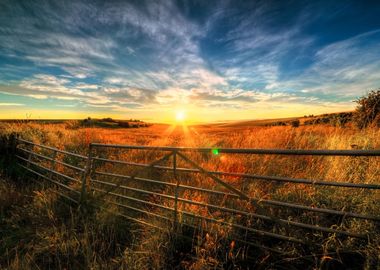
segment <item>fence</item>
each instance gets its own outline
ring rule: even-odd
[[[291,202],[252,196],[252,184],[258,182],[308,186],[341,189],[364,190],[368,192],[377,192],[380,188],[377,180],[373,183],[357,183],[337,181],[328,181],[213,170],[201,165],[201,160],[210,160],[210,156],[222,154],[252,156],[339,156],[361,158],[379,158],[380,150],[289,150],[267,149],[225,149],[115,145],[91,143],[86,156],[65,151],[21,139],[18,139],[18,157],[21,167],[57,186],[56,192],[73,202],[80,203],[86,199],[86,194],[91,194],[120,209],[120,214],[133,221],[162,230],[170,229],[177,233],[184,230],[191,230],[192,234],[219,231],[227,241],[235,241],[243,246],[251,246],[277,253],[284,253],[285,242],[297,246],[319,246],[322,240],[332,235],[338,238],[351,238],[364,242],[371,241],[375,235],[369,231],[360,233],[347,230],[349,219],[365,222],[369,227],[378,226],[380,222],[380,216]],[[122,158],[128,157],[138,161],[128,161]]]

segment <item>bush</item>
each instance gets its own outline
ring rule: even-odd
[[[120,127],[129,128],[130,126],[129,122],[120,122],[118,123]]]
[[[372,124],[380,126],[380,116],[379,118],[380,112],[380,90],[374,90],[369,92],[367,96],[364,96],[355,101],[358,105],[355,112],[354,116],[354,120],[357,127],[361,129],[365,128]]]
[[[291,126],[294,127],[299,127],[300,126],[300,122],[298,119],[296,120],[291,121]]]
[[[279,122],[273,122],[272,125],[275,126],[286,126],[286,123],[282,121],[277,121]]]
[[[106,118],[103,118],[102,121],[105,122],[114,122],[116,121],[109,117]]]
[[[334,126],[340,127],[344,127],[346,124],[352,120],[352,117],[353,113],[349,112],[343,112],[345,113],[341,113],[335,114],[331,116],[330,123]]]

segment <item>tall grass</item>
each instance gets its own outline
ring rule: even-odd
[[[249,267],[241,263],[243,257],[253,254],[233,241],[235,232],[224,225],[194,223],[198,229],[184,232],[191,240],[179,239],[165,232],[152,234],[151,230],[138,228],[113,214],[119,210],[109,206],[110,211],[95,209],[85,220],[71,208],[61,203],[62,199],[42,191],[30,195],[34,203],[28,206],[38,212],[29,215],[19,208],[5,211],[5,219],[11,224],[20,224],[18,220],[9,219],[10,213],[18,213],[19,217],[32,220],[41,215],[45,223],[40,225],[47,227],[50,223],[54,224],[52,230],[25,237],[32,252],[14,243],[5,244],[6,263],[10,268],[25,267],[33,268],[33,264],[41,266],[107,268],[127,267],[132,268],[166,268],[174,264],[189,269],[203,269],[207,267]],[[350,127],[342,128],[325,125],[318,126],[284,127],[232,127],[228,128],[208,126],[198,127],[173,127],[158,125],[143,129],[73,128],[73,124],[59,124],[18,123],[2,125],[2,133],[19,133],[25,139],[77,153],[87,154],[89,142],[99,142],[111,144],[243,148],[320,149],[380,149],[380,130],[376,128],[360,130]],[[190,158],[206,169],[233,172],[361,183],[379,183],[380,158],[324,157],[290,157],[267,155],[263,156],[211,155],[190,154]],[[319,207],[356,212],[376,216],[380,216],[379,191],[369,191],[277,183],[226,176],[224,180],[258,199],[272,199]],[[369,244],[349,238],[342,239],[333,235],[326,238],[317,233],[291,229],[292,234],[302,239],[310,239],[319,243],[312,257],[305,258],[306,251],[288,244],[264,241],[271,246],[287,249],[293,261],[262,253],[256,257],[256,268],[268,266],[277,267],[287,265],[294,268],[303,268],[306,262],[312,268],[334,267],[367,258],[367,264],[378,259],[379,239]],[[347,230],[352,232],[376,234],[380,230],[375,223],[351,219],[338,220],[328,216],[308,214],[288,210],[258,209],[241,201],[225,200],[199,192],[181,191],[181,197],[216,205],[223,205],[244,210],[259,211],[271,211],[278,217],[295,221]],[[286,233],[284,229],[254,220],[226,215],[217,211],[209,212],[204,207],[179,203],[178,209],[209,217],[228,220],[279,233]],[[148,163],[162,156],[158,153],[135,151],[116,151],[98,150],[97,154],[109,158]],[[214,189],[215,182],[201,174],[179,175],[180,181],[185,184]],[[136,168],[106,164],[96,164],[99,170],[129,175],[135,172]],[[173,175],[160,171],[140,172],[138,176],[173,181]],[[137,183],[128,183],[133,187],[141,187],[148,190],[173,194],[173,189]],[[33,240],[40,235],[46,236],[42,245],[54,247],[55,253],[49,253]],[[180,222],[190,222],[187,217],[179,215]],[[184,161],[179,161],[178,166],[189,167]],[[173,202],[159,201],[172,208]],[[70,265],[62,266],[68,255]],[[342,251],[352,251],[350,258]],[[8,247],[13,247],[14,252],[9,254]],[[158,224],[157,220],[151,219],[151,223]],[[133,195],[126,190],[123,195]],[[46,257],[38,254],[47,252]],[[352,255],[359,253],[365,256]]]

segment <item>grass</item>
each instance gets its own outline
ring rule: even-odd
[[[247,268],[245,256],[255,256],[253,268],[332,269],[346,265],[370,268],[379,258],[380,243],[378,237],[370,244],[350,238],[340,238],[333,235],[326,237],[312,231],[290,230],[291,234],[299,238],[316,241],[318,246],[308,251],[296,245],[264,239],[265,244],[289,251],[289,256],[282,257],[255,250],[247,250],[233,241],[228,236],[241,233],[224,226],[212,224],[198,226],[195,231],[186,229],[185,233],[190,239],[183,239],[166,232],[158,233],[137,225],[115,214],[123,211],[109,205],[105,208],[96,208],[83,214],[76,206],[65,203],[47,187],[41,188],[23,180],[1,181],[1,212],[2,236],[0,243],[1,267],[12,269],[86,268],[97,269],[111,268],[152,269],[175,267],[187,269],[224,268]],[[5,123],[0,126],[1,134],[17,132],[25,139],[77,153],[86,154],[90,141],[114,144],[207,147],[306,149],[380,149],[380,130],[375,128],[358,130],[350,126],[342,128],[325,125],[290,127],[271,127],[242,125],[226,126],[205,125],[184,127],[180,126],[155,125],[142,129],[73,128],[69,123],[50,124],[28,123]],[[192,154],[191,158],[204,168],[226,171],[300,178],[333,180],[357,183],[378,183],[380,158],[322,157],[241,156],[219,154],[208,156]],[[304,185],[270,183],[262,181],[249,181],[234,176],[223,179],[238,188],[242,188],[252,197],[270,199],[380,216],[379,192]],[[216,197],[197,192],[181,192],[183,198],[246,210],[269,211],[281,218],[335,228],[338,221],[339,228],[353,232],[375,234],[379,232],[378,224],[352,219],[339,220],[327,216],[274,209],[255,209],[239,201],[233,200],[221,201]],[[226,215],[217,211],[207,211],[202,207],[180,203],[178,209],[214,218],[228,220],[284,234],[286,229],[242,217]],[[154,152],[102,150],[96,153],[105,157],[146,163],[163,156]],[[179,176],[182,183],[208,188],[215,188],[215,183],[210,179],[198,174]],[[136,169],[129,167],[98,163],[98,169],[123,174],[131,174]],[[171,194],[174,190],[140,183],[129,183],[130,186]],[[151,177],[172,181],[172,174],[155,171],[140,173],[141,177]],[[172,207],[173,203],[169,201],[156,201]],[[159,224],[158,220],[151,218],[150,223]],[[79,160],[65,160],[76,165]],[[180,221],[190,221],[184,216],[180,216]],[[183,161],[179,161],[178,166],[187,166]],[[132,195],[129,191],[124,191],[123,195]],[[57,167],[61,171],[67,173],[63,167]],[[156,209],[156,213],[165,214]]]
[[[85,214],[74,205],[52,192],[51,188],[43,188],[30,184],[23,188],[8,180],[1,180],[0,195],[2,199],[1,210],[0,253],[1,251],[0,263],[1,269],[145,269],[148,265],[158,269],[163,261],[154,261],[159,254],[157,250],[152,260],[148,253],[154,252],[152,246],[146,249],[147,237],[150,245],[159,240],[153,238],[149,235],[150,231],[137,226],[117,214],[117,210],[109,206],[105,206],[108,210],[96,209],[87,209]],[[165,236],[155,235],[156,238]],[[138,249],[145,250],[139,253]]]

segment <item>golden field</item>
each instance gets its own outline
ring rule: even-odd
[[[42,231],[36,234],[30,233],[22,247],[11,240],[1,242],[0,251],[6,254],[1,264],[9,268],[32,269],[36,265],[42,269],[62,265],[71,268],[87,268],[96,269],[109,268],[146,269],[167,268],[175,261],[182,269],[247,268],[241,262],[243,257],[249,253],[235,245],[233,240],[224,240],[231,230],[218,225],[210,225],[204,239],[193,241],[190,247],[173,242],[167,234],[153,234],[147,229],[136,228],[124,220],[100,209],[84,219],[61,203],[58,197],[36,187],[30,188],[22,187],[29,196],[26,200],[16,186],[8,181],[2,184],[2,222],[5,227],[21,226],[20,216],[24,215],[34,223],[40,216],[43,226],[35,225]],[[18,133],[24,139],[76,153],[87,154],[89,142],[112,144],[225,148],[327,149],[380,149],[380,129],[374,128],[359,130],[349,125],[345,128],[322,125],[301,126],[296,128],[285,126],[270,127],[249,125],[202,125],[194,126],[158,124],[143,128],[76,128],[75,122],[68,122],[60,124],[19,123],[1,123],[0,128],[2,134]],[[187,155],[205,169],[230,172],[359,183],[378,183],[380,171],[380,159],[376,157],[324,157],[260,155],[243,155],[223,154],[206,156],[193,153]],[[307,252],[296,245],[280,242],[266,242],[269,246],[276,247],[288,252],[286,257],[277,257],[267,253],[255,254],[259,260],[252,268],[265,269],[282,265],[296,269],[307,264],[312,269],[327,269],[350,261],[345,251],[368,267],[373,260],[378,260],[379,240],[368,244],[352,238],[340,238],[331,234],[326,237],[319,233],[301,230],[276,227],[270,228],[268,224],[214,211],[209,211],[203,207],[179,203],[178,209],[214,218],[244,224],[249,223],[251,227],[265,229],[278,233],[318,242],[318,247],[310,249],[313,256],[304,256]],[[311,206],[379,216],[380,210],[380,193],[374,190],[327,187],[302,184],[269,182],[261,180],[249,180],[237,177],[223,177],[224,181],[258,199],[272,199]],[[182,198],[262,213],[266,210],[283,219],[346,230],[356,233],[376,233],[379,229],[376,223],[349,218],[340,220],[321,214],[255,208],[238,201],[221,200],[203,193],[185,191],[180,194]],[[163,155],[160,153],[109,149],[96,152],[98,156],[143,163],[149,163]],[[201,174],[185,174],[178,179],[184,184],[211,189],[215,189],[215,181]],[[97,170],[129,175],[138,170],[129,167],[107,164],[98,164]],[[164,172],[142,172],[137,176],[163,179],[173,183],[172,174]],[[13,195],[16,199],[17,217],[10,213],[14,206],[9,203]],[[130,183],[134,187],[157,191],[156,187]],[[173,190],[160,188],[160,192],[172,194]],[[190,168],[184,161],[179,161],[178,166]],[[172,207],[174,202],[160,201],[164,205]],[[39,259],[43,252],[48,253],[44,260]],[[63,167],[57,167],[62,172],[67,173]],[[159,224],[158,220],[152,219],[151,223]],[[185,216],[180,216],[180,221],[186,221]],[[120,211],[109,206],[112,211]],[[38,244],[38,239],[45,244]],[[222,247],[227,242],[230,246]],[[47,244],[51,249],[44,249]],[[126,191],[124,195],[133,194]]]

